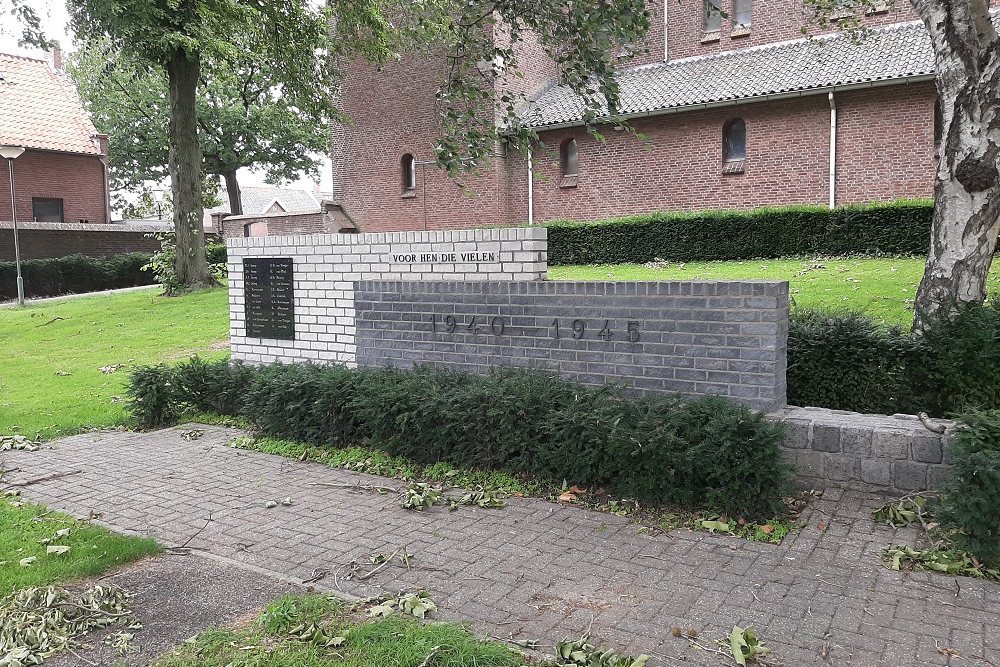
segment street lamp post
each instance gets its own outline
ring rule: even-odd
[[[25,149],[19,146],[0,145],[0,157],[7,159],[8,167],[11,203],[11,214],[13,225],[13,231],[15,254],[17,293],[17,299],[19,307],[25,305],[24,289],[20,258],[17,217],[16,212],[16,202],[14,184],[14,173],[13,166],[14,160],[22,155]]]

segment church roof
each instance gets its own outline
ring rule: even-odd
[[[699,106],[714,106],[844,88],[933,79],[935,60],[926,27],[918,21],[873,28],[868,34],[853,36],[843,33],[806,38],[619,70],[616,74],[620,88],[619,114],[629,117],[648,115]],[[568,87],[554,86],[526,106],[520,116],[528,126],[536,128],[582,124],[584,104]]]

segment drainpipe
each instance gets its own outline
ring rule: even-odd
[[[534,225],[534,214],[533,210],[534,206],[533,183],[533,157],[532,148],[529,146],[527,150],[527,200],[528,226]]]
[[[664,0],[663,9],[664,7],[664,55],[663,62],[669,62],[669,42],[668,35],[669,31],[668,12],[668,8],[671,0]]]
[[[830,141],[829,164],[829,208],[833,209],[836,205],[836,152],[837,130],[837,108],[834,93],[830,92],[828,95],[830,110]]]

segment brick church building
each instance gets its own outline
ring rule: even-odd
[[[342,90],[344,108],[354,122],[331,133],[335,199],[363,231],[433,229],[542,222],[559,218],[593,220],[648,211],[754,207],[797,204],[832,205],[931,196],[936,161],[934,59],[926,29],[905,2],[863,18],[873,30],[860,42],[841,32],[804,37],[809,25],[800,0],[721,0],[726,19],[696,3],[651,0],[652,24],[646,53],[620,66],[621,111],[644,138],[607,129],[603,143],[590,137],[583,128],[580,102],[558,82],[557,69],[537,44],[519,44],[524,77],[516,83],[530,101],[522,114],[542,140],[532,149],[530,162],[522,151],[510,149],[479,175],[465,179],[471,196],[433,164],[433,146],[440,133],[434,92],[442,80],[441,62],[429,57],[409,57],[378,70],[358,63],[350,68]]]

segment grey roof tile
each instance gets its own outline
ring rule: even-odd
[[[831,87],[870,83],[933,75],[935,62],[929,38],[923,23],[911,22],[877,28],[858,40],[842,33],[773,44],[620,70],[617,75],[620,87],[619,113],[628,116],[705,104],[710,104]],[[526,124],[534,128],[580,122],[583,116],[583,103],[570,89],[556,85],[526,106],[521,116]],[[1000,15],[994,13],[993,19],[996,24]]]
[[[251,215],[263,214],[276,202],[287,212],[304,212],[320,210],[320,205],[316,198],[306,190],[259,186],[240,186],[240,192],[243,206],[244,214]],[[220,212],[229,213],[228,195],[225,186],[219,191],[219,197],[222,203],[218,206],[206,210],[207,214]]]

